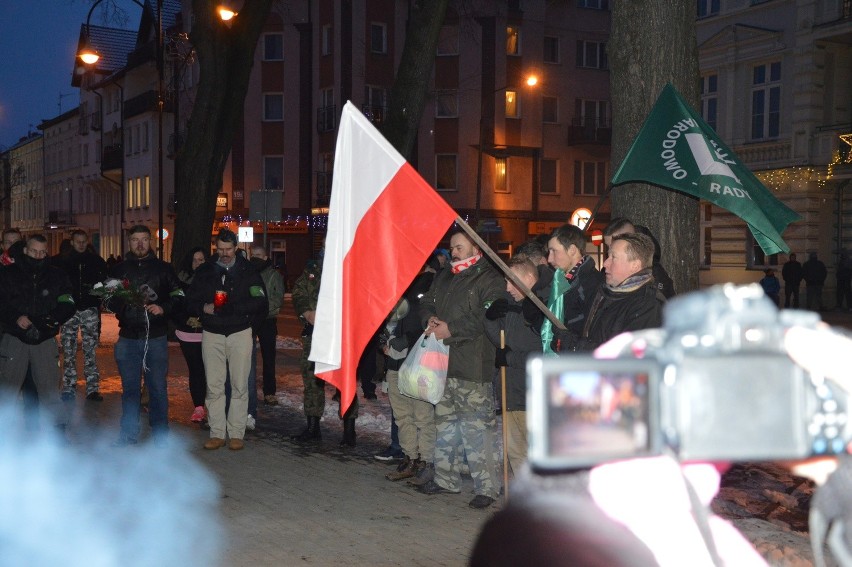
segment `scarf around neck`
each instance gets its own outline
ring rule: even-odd
[[[472,257],[454,262],[451,262],[451,268],[453,274],[457,274],[463,271],[476,264],[483,255],[480,253]]]
[[[574,282],[578,272],[587,261],[591,261],[591,257],[584,256],[567,272],[559,268],[556,268],[552,282],[548,304],[548,308],[559,320],[564,321],[564,295],[570,289]],[[553,323],[547,318],[545,318],[542,325],[540,334],[544,353],[555,355],[550,346],[553,338]]]

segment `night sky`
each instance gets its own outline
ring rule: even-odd
[[[80,25],[84,24],[93,0],[0,0],[0,22],[4,23],[0,37],[0,150],[13,145],[31,129],[35,131],[42,120],[60,115],[59,94],[71,94],[62,98],[61,111],[65,112],[79,104],[79,90],[70,86]],[[127,12],[124,26],[111,21],[105,25],[136,29],[141,11],[131,0],[105,0],[102,5],[112,2]],[[104,25],[100,5],[92,17],[91,24]]]

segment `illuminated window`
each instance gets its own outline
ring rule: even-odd
[[[141,178],[137,177],[135,181],[135,204],[136,208],[141,207],[142,199],[142,187]]]
[[[507,35],[506,42],[506,55],[520,55],[520,29],[516,26],[507,26],[506,31]]]
[[[517,92],[512,90],[507,90],[505,94],[505,116],[508,118],[517,118],[520,116],[519,109],[519,104],[518,99]]]
[[[128,209],[134,208],[134,199],[135,195],[134,186],[134,181],[132,177],[127,180],[127,188],[126,205]]]
[[[509,193],[508,180],[508,162],[507,158],[501,158],[495,158],[495,178],[494,191],[500,193]]]
[[[144,178],[144,200],[142,204],[145,208],[150,206],[150,176],[146,175]]]

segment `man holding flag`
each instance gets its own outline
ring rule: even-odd
[[[421,301],[420,315],[428,334],[432,334],[450,347],[446,386],[442,397],[435,409],[437,436],[435,448],[435,478],[418,488],[424,494],[459,493],[461,486],[460,467],[466,457],[473,478],[475,496],[468,504],[474,508],[485,508],[491,505],[499,494],[496,448],[496,423],[492,380],[495,349],[485,335],[484,314],[492,302],[502,297],[505,286],[503,278],[485,258],[477,245],[464,232],[456,232],[450,239],[451,267],[437,273],[430,289]]]

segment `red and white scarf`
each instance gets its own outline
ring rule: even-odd
[[[477,263],[477,261],[482,258],[482,253],[476,255],[469,258],[453,262],[451,262],[451,266],[453,274],[457,274],[467,269]]]

